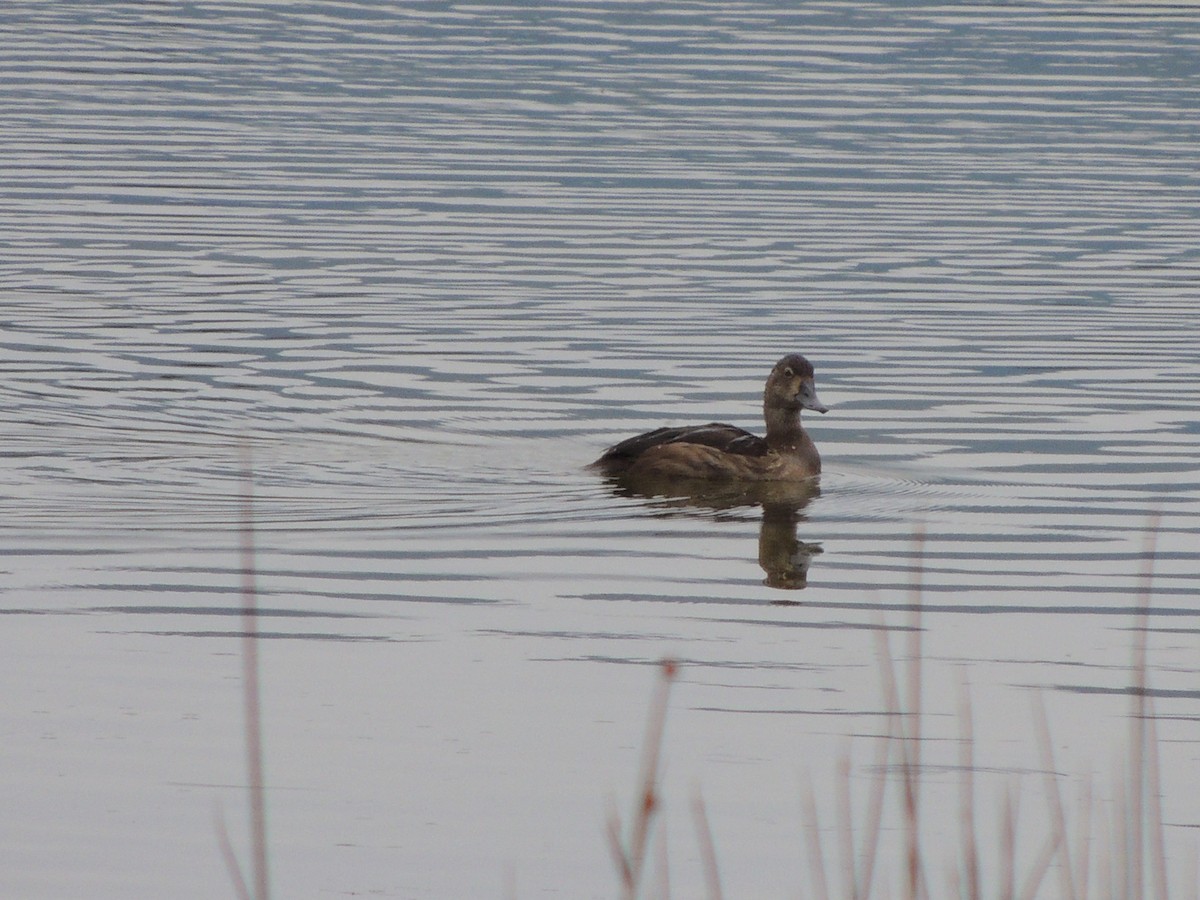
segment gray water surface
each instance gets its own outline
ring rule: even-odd
[[[1196,859],[1200,488],[1200,299],[1200,16],[1187,6],[736,3],[504,5],[11,3],[0,11],[0,397],[5,434],[0,499],[2,636],[0,894],[16,897],[234,896],[218,847],[216,817],[246,847],[240,639],[243,449],[252,460],[271,867],[278,897],[613,897],[618,890],[605,832],[610,803],[630,808],[658,658],[682,660],[665,736],[664,823],[674,895],[697,896],[705,885],[689,805],[697,789],[707,804],[727,897],[795,896],[810,886],[802,796],[811,782],[832,835],[838,761],[850,752],[856,803],[871,786],[872,736],[883,732],[878,635],[890,633],[898,660],[921,634],[929,875],[941,895],[957,838],[962,694],[973,698],[980,829],[993,879],[1002,795],[1022,795],[1024,869],[1042,845],[1046,816],[1034,697],[1049,711],[1058,780],[1072,821],[1094,813],[1115,829],[1128,744],[1133,645],[1147,633],[1169,863],[1178,886]],[[779,506],[758,497],[630,497],[583,468],[613,441],[660,425],[725,421],[759,431],[762,382],[776,358],[797,350],[812,359],[828,414],[804,418],[826,461],[817,496]],[[1136,627],[1151,530],[1155,560],[1149,632]]]

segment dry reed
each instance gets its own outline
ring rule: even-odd
[[[987,886],[976,830],[976,743],[969,686],[964,682],[960,690],[958,846],[945,895],[963,899],[1034,900],[1049,893],[1045,883],[1053,869],[1057,877],[1052,896],[1065,900],[1170,900],[1161,804],[1161,771],[1147,648],[1158,522],[1152,519],[1143,548],[1130,675],[1130,742],[1127,768],[1114,784],[1116,821],[1098,820],[1090,779],[1082,783],[1073,835],[1054,754],[1052,736],[1043,698],[1035,694],[1033,714],[1048,826],[1031,859],[1021,862],[1018,847],[1020,795],[1010,783],[1000,801],[994,883]],[[898,791],[898,830],[903,849],[899,894],[907,900],[929,900],[933,889],[928,876],[931,861],[921,841],[922,711],[922,596],[924,533],[917,532],[903,673],[896,661],[882,615],[876,618],[876,654],[887,729],[877,740],[873,774],[861,820],[855,818],[851,794],[851,754],[843,753],[833,801],[838,866],[831,866],[811,777],[802,791],[801,811],[805,824],[811,898],[859,900],[892,895],[879,887],[878,858],[888,790]],[[669,685],[675,665],[666,662],[652,711],[642,774],[642,786],[629,843],[623,846],[615,815],[609,825],[625,899],[637,896],[645,836],[658,802],[657,777]],[[695,812],[710,899],[722,897],[707,814],[697,794]]]
[[[608,825],[609,843],[617,866],[623,897],[632,900],[636,897],[640,886],[653,822],[659,806],[658,786],[659,776],[659,763],[667,713],[670,689],[677,676],[678,664],[670,659],[662,661],[660,669],[661,674],[648,718],[646,737],[644,741],[641,773],[628,835],[623,839],[619,815],[613,810],[610,815]]]
[[[248,778],[248,790],[251,882],[247,881],[230,840],[223,818],[217,817],[218,840],[223,859],[240,900],[270,900],[266,820],[265,781],[264,776],[258,653],[259,634],[255,556],[252,462],[249,447],[243,443],[241,450],[240,542],[242,613],[242,677],[244,720],[244,740]]]

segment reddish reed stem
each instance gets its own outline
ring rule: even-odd
[[[269,883],[266,838],[266,822],[258,654],[258,620],[254,533],[252,462],[249,447],[243,444],[241,451],[242,477],[240,538],[241,550],[243,696],[250,813],[251,861],[255,900],[269,900]]]

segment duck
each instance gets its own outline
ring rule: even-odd
[[[814,478],[821,473],[821,458],[813,441],[801,424],[800,413],[803,408],[823,414],[829,410],[816,395],[814,366],[801,354],[792,353],[777,361],[766,381],[762,406],[767,431],[764,438],[726,423],[660,428],[623,440],[607,449],[591,466],[611,476],[633,479],[684,479],[759,482],[793,482]]]

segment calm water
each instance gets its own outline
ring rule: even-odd
[[[801,798],[811,780],[830,823],[838,759],[854,753],[854,791],[870,786],[871,736],[883,731],[876,636],[908,625],[920,530],[927,820],[936,887],[954,854],[963,686],[974,700],[980,827],[991,860],[1003,792],[1021,795],[1025,860],[1038,852],[1046,817],[1032,701],[1045,700],[1068,816],[1080,819],[1089,784],[1099,833],[1118,818],[1145,529],[1158,516],[1149,671],[1166,782],[1163,817],[1176,885],[1195,867],[1199,763],[1200,285],[1200,17],[1185,7],[824,3],[499,5],[12,3],[0,10],[0,308],[3,318],[2,638],[0,894],[16,897],[234,896],[216,844],[218,816],[245,846],[245,773],[240,700],[239,445],[253,451],[270,844],[278,897],[611,897],[617,885],[604,834],[609,805],[630,806],[656,660],[669,653],[684,662],[667,725],[664,817],[674,895],[696,896],[703,883],[688,803],[703,791],[728,897],[790,897],[810,886]],[[582,468],[612,441],[663,424],[721,420],[759,429],[759,391],[772,362],[789,350],[810,356],[829,415],[805,419],[826,460],[819,495],[804,502],[626,497]]]

